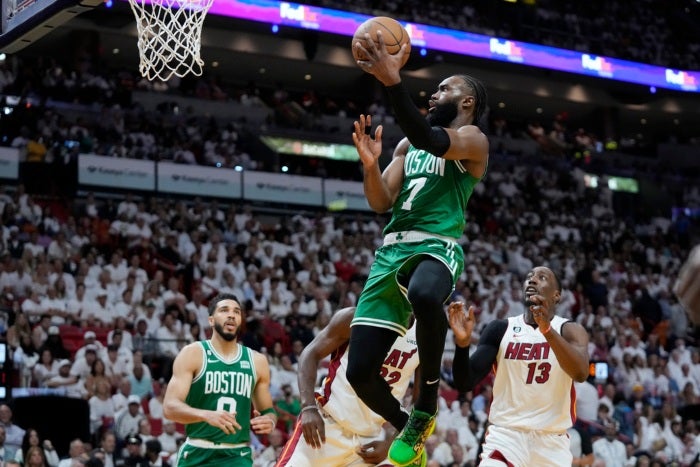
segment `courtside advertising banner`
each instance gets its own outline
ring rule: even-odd
[[[323,206],[323,195],[322,178],[293,175],[252,171],[243,171],[243,198],[251,201],[261,201],[317,206]]]
[[[329,210],[334,211],[350,210],[371,211],[365,195],[362,182],[358,182],[326,179],[324,182],[324,197],[326,206]]]
[[[0,178],[7,179],[17,180],[19,176],[19,164],[20,154],[19,149],[16,148],[0,147]]]
[[[83,185],[150,191],[155,191],[155,162],[149,161],[84,154],[80,154],[78,161],[78,184]]]
[[[234,199],[240,199],[242,194],[242,188],[241,173],[231,168],[222,168],[186,165],[166,162],[160,162],[157,168],[157,188],[159,192]]]

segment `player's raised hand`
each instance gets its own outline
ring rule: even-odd
[[[548,332],[551,328],[551,314],[550,307],[553,305],[550,305],[543,295],[535,294],[528,297],[529,306],[528,306],[534,320],[541,332]]]
[[[300,415],[300,421],[303,435],[306,442],[314,449],[319,449],[326,442],[325,427],[325,423],[318,409],[308,409],[302,411]]]
[[[362,163],[366,168],[377,164],[382,152],[382,134],[383,128],[380,124],[376,129],[373,140],[371,133],[371,115],[365,115],[361,114],[359,120],[354,122],[354,131],[352,135],[353,141],[360,157]]]
[[[470,306],[468,310],[465,310],[465,304],[462,302],[456,301],[458,302],[452,302],[448,307],[448,318],[449,324],[454,334],[455,344],[460,347],[464,348],[469,346],[471,341],[471,337],[476,321],[474,313],[474,307]]]
[[[354,45],[358,50],[357,54],[366,58],[357,62],[358,66],[364,71],[371,74],[386,86],[392,85],[401,81],[400,76],[400,71],[405,62],[404,56],[411,48],[404,43],[398,52],[394,54],[389,53],[383,36],[381,30],[376,31],[377,42],[373,41],[369,33],[365,34],[365,47],[358,41]]]

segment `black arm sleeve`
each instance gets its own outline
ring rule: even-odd
[[[493,321],[487,325],[482,334],[476,350],[472,356],[469,355],[469,347],[463,348],[457,347],[453,361],[453,373],[455,386],[460,393],[471,391],[490,371],[493,365],[496,361],[500,343],[506,331],[508,321],[503,319]]]
[[[593,453],[592,444],[592,440],[587,430],[578,428],[575,428],[579,433],[581,437],[581,447],[582,455],[585,456]]]
[[[450,138],[446,131],[441,127],[431,127],[427,121],[413,102],[408,92],[401,82],[395,85],[386,87],[390,103],[391,103],[395,116],[400,127],[412,145],[417,148],[427,151],[437,157],[441,157],[448,151],[450,144]]]

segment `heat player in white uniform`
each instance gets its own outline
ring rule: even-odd
[[[460,393],[469,391],[493,369],[495,374],[488,426],[481,456],[480,467],[558,467],[571,465],[572,456],[566,431],[576,421],[575,404],[576,397],[573,381],[583,381],[588,377],[589,361],[587,350],[588,334],[580,324],[555,316],[555,308],[561,297],[561,288],[558,278],[549,268],[537,266],[528,273],[523,288],[527,312],[521,315],[491,322],[486,326],[473,355],[469,356],[469,343],[474,323],[473,308],[465,314],[462,304],[451,304],[448,311],[457,346],[453,364],[454,381]]]
[[[298,378],[302,409],[292,434],[279,457],[276,467],[325,467],[391,465],[385,458],[392,439],[385,439],[383,428],[385,420],[367,407],[356,394],[347,380],[346,373],[350,324],[354,315],[355,307],[341,309],[336,312],[329,323],[304,350],[300,357],[298,365]],[[419,363],[414,325],[405,335],[396,339],[387,356],[382,367],[382,375],[389,386],[397,404],[401,401],[407,390]],[[331,356],[328,372],[319,389],[315,391],[315,381],[319,364],[327,355]],[[425,465],[425,460],[419,459],[415,465]]]

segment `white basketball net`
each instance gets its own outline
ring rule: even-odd
[[[214,0],[128,0],[137,20],[138,46],[140,57],[139,70],[142,76],[150,80],[159,79],[166,81],[173,75],[182,77],[189,73],[200,77],[204,63],[200,56],[202,24]]]

